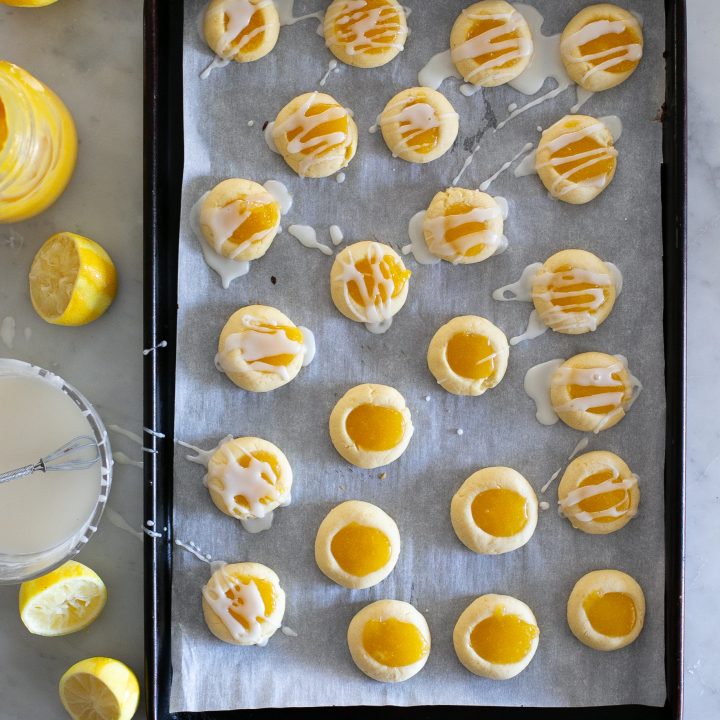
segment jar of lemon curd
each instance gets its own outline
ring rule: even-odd
[[[0,223],[17,222],[37,215],[53,203],[61,194],[70,180],[75,166],[77,151],[77,138],[74,123],[66,106],[49,88],[23,69],[9,62],[0,60]]]

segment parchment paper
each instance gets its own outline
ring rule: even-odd
[[[329,273],[333,258],[305,248],[284,231],[251,270],[225,290],[205,262],[188,222],[189,210],[200,195],[226,176],[282,180],[296,201],[282,224],[302,223],[316,226],[320,240],[329,244],[328,226],[340,224],[348,243],[373,237],[399,247],[407,243],[407,220],[450,184],[477,139],[482,146],[460,184],[474,188],[576,102],[573,88],[492,132],[511,104],[528,100],[506,86],[464,98],[455,79],[440,87],[460,114],[460,133],[453,149],[440,159],[423,166],[392,159],[380,135],[367,132],[390,96],[417,83],[417,72],[433,54],[447,48],[450,27],[466,1],[428,2],[409,0],[411,33],[402,56],[383,68],[365,71],[341,65],[323,89],[354,110],[360,144],[345,181],[300,179],[263,142],[262,127],[295,95],[317,88],[331,58],[311,19],[282,28],[277,48],[262,61],[217,70],[204,82],[197,77],[212,58],[196,29],[204,0],[186,0],[184,77],[185,167],[180,245],[175,437],[208,448],[227,435],[259,435],[277,444],[288,456],[295,474],[292,505],[277,512],[272,530],[252,536],[214,507],[201,481],[203,469],[186,461],[181,447],[175,457],[174,525],[176,539],[191,540],[216,559],[262,562],[276,570],[287,593],[286,622],[299,636],[275,635],[266,648],[226,646],[204,627],[200,592],[210,568],[177,547],[174,555],[171,711],[278,706],[417,704],[585,705],[665,702],[663,634],[664,548],[663,524],[664,392],[660,190],[661,126],[657,119],[664,94],[663,5],[655,0],[633,0],[630,7],[645,16],[645,51],[639,70],[622,86],[594,96],[580,111],[599,116],[618,114],[625,123],[613,185],[591,203],[577,207],[551,200],[536,176],[501,175],[488,191],[509,199],[508,251],[474,266],[420,266],[407,257],[413,276],[407,303],[387,333],[377,336],[341,316],[330,302]],[[454,535],[449,518],[450,499],[462,482],[480,466],[509,465],[524,474],[537,490],[562,466],[582,435],[561,424],[542,427],[523,388],[523,375],[532,364],[589,350],[624,354],[645,388],[627,418],[591,440],[589,448],[616,451],[640,477],[640,514],[623,530],[605,537],[582,534],[556,513],[556,484],[542,497],[552,505],[540,517],[536,533],[524,548],[499,556],[478,556],[464,548]],[[568,247],[586,248],[621,267],[626,285],[609,319],[595,333],[572,337],[551,332],[511,349],[508,373],[500,385],[479,398],[458,398],[440,389],[426,367],[426,348],[436,329],[455,315],[471,313],[487,317],[512,336],[524,331],[531,306],[492,301],[491,290],[517,279],[525,266]],[[316,333],[317,359],[290,384],[267,395],[244,393],[213,367],[217,338],[229,314],[250,302],[274,305]],[[366,499],[387,511],[399,525],[403,545],[395,571],[370,590],[349,591],[327,581],[314,564],[313,545],[318,523],[335,504],[348,499]],[[526,671],[505,683],[478,678],[460,666],[452,647],[452,630],[461,611],[478,595],[490,592],[509,594],[524,600],[535,612],[541,632],[538,652]],[[326,425],[333,405],[348,388],[365,381],[393,385],[406,397],[417,430],[404,456],[382,470],[364,471],[343,462],[330,443]],[[355,668],[346,646],[347,623],[362,606],[382,597],[411,601],[428,618],[433,647],[426,668],[411,680],[396,685],[375,683]],[[636,643],[606,654],[583,646],[571,634],[564,615],[573,583],[587,571],[608,567],[627,571],[642,584],[647,602],[646,626]],[[557,32],[586,3],[575,0],[535,0],[545,17],[545,34]],[[295,15],[320,9],[326,3],[298,2]]]

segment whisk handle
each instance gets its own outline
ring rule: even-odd
[[[44,466],[42,461],[9,471],[0,474],[0,484],[1,484],[30,475],[39,470],[44,470]]]

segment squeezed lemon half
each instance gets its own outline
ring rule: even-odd
[[[131,720],[135,713],[139,699],[139,685],[136,676],[126,665],[114,659],[102,657],[94,657],[78,662],[67,670],[60,680],[59,691],[61,701],[65,709],[74,720]]]
[[[84,325],[100,317],[113,301],[117,288],[117,274],[111,258],[99,244],[85,237],[69,232],[60,232],[50,237],[35,255],[29,274],[29,287],[33,306],[40,317],[49,323],[68,326]]]
[[[41,577],[23,583],[20,588],[19,597],[19,611],[22,622],[31,633],[44,636],[58,636],[70,634],[86,628],[98,617],[105,605],[107,598],[107,590],[102,580],[93,570],[76,561],[69,561],[57,569]]]

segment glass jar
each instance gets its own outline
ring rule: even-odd
[[[0,223],[18,222],[37,215],[51,205],[61,194],[70,180],[75,166],[77,151],[77,138],[74,123],[68,110],[61,100],[48,88],[25,70],[7,61],[0,61]]]

